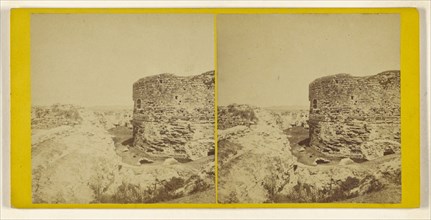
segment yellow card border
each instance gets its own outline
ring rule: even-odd
[[[11,201],[14,208],[414,208],[420,205],[420,94],[419,53],[419,14],[415,8],[297,8],[293,9],[283,8],[224,8],[176,9],[172,8],[144,9],[97,9],[69,8],[65,9],[45,8],[25,8],[23,9],[12,9],[11,14],[11,132]],[[218,181],[217,156],[218,149],[216,140],[215,155],[215,182],[216,190],[215,203],[211,204],[33,204],[31,186],[31,123],[30,36],[30,16],[35,13],[54,14],[82,14],[86,13],[97,14],[130,14],[147,13],[170,14],[214,14],[215,18],[220,14],[333,14],[354,14],[358,13],[373,14],[400,14],[401,48],[400,54],[401,72],[401,134],[402,146],[401,150],[402,172],[402,196],[401,203],[395,204],[355,203],[294,203],[272,204],[223,204],[217,203],[217,185]],[[215,106],[217,106],[217,43],[216,20],[214,18],[215,42]],[[215,108],[215,128],[217,128],[217,107]],[[217,139],[217,129],[213,132]]]

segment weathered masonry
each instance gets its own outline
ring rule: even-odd
[[[345,74],[341,74],[319,78],[312,82],[309,86],[309,91],[310,111],[309,118],[310,146],[314,147],[324,153],[330,155],[355,158],[372,159],[389,154],[400,152],[400,71],[386,71],[373,76],[361,77],[356,77]]]
[[[157,157],[169,157],[190,159],[194,160],[206,156],[214,150],[214,71],[210,71],[200,75],[192,76],[178,76],[171,74],[163,74],[142,78],[133,84],[133,92],[134,110],[132,124],[133,122],[133,130],[134,146],[139,147],[150,156]]]

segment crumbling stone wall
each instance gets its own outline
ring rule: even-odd
[[[310,140],[310,145],[317,148],[324,153],[339,156],[357,158],[371,159],[388,154],[400,151],[400,71],[386,71],[373,76],[363,77],[356,77],[345,74],[340,74],[317,79],[309,85],[309,90],[310,112],[309,116]]]
[[[132,122],[133,126],[134,146],[142,148],[148,155],[158,157],[164,157],[185,158],[194,160],[205,156],[214,149],[214,71],[210,71],[200,75],[183,77],[170,74],[163,74],[142,78],[133,84],[133,93],[134,109]]]
[[[218,129],[222,130],[230,128],[237,126],[245,126],[249,127],[256,124],[258,120],[254,110],[251,106],[243,104],[240,105],[236,104],[230,104],[232,105],[224,106],[218,106]]]
[[[66,125],[72,126],[80,124],[82,120],[79,113],[80,108],[76,106],[67,104],[56,104],[49,106],[32,106],[31,113],[31,129],[47,129],[54,128],[59,126]]]

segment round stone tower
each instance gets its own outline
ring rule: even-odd
[[[192,160],[207,156],[214,148],[214,71],[210,71],[200,75],[192,76],[178,76],[171,74],[163,74],[142,78],[133,84],[133,94],[134,108],[132,124],[133,128],[134,146],[140,148],[151,157],[168,157],[192,159]]]
[[[387,154],[400,152],[400,71],[386,71],[373,76],[361,77],[356,77],[345,74],[341,74],[319,78],[309,84],[309,91],[310,111],[309,118],[310,146],[314,147],[324,153],[335,156],[367,159],[370,160]]]

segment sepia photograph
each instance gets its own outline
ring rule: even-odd
[[[214,56],[214,15],[209,14],[42,14],[31,14],[31,138],[32,200],[34,204],[155,203],[216,203],[215,179],[214,92],[215,87]]]
[[[413,5],[326,6],[263,4],[250,8],[245,3],[224,7],[214,7],[207,4],[178,7],[169,3],[154,7],[150,4],[127,7],[113,6],[52,7],[20,4],[2,11],[5,41],[1,41],[3,60],[8,63],[3,70],[3,146],[3,200],[6,218],[28,217],[42,219],[70,215],[63,212],[73,208],[74,217],[123,218],[201,218],[294,218],[342,218],[358,216],[372,218],[396,218],[404,215],[427,216],[429,154],[427,148],[426,80],[426,51],[422,48],[427,33],[423,31],[425,8]]]
[[[217,16],[218,156],[218,202],[224,204],[241,203],[389,203],[396,204],[401,202],[401,191],[400,64],[400,16],[396,14],[222,14]]]

